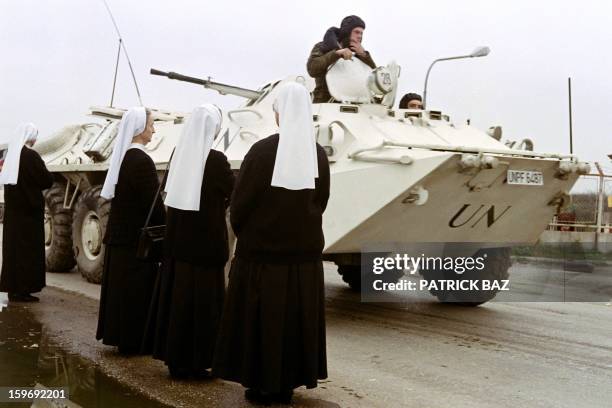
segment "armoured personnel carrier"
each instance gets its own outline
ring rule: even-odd
[[[390,242],[439,243],[442,253],[447,243],[472,242],[477,250],[479,243],[502,246],[510,242],[531,243],[536,241],[553,216],[567,201],[568,193],[580,174],[588,173],[590,167],[571,155],[534,152],[532,141],[526,139],[519,143],[501,141],[501,129],[496,127],[483,131],[467,124],[456,123],[443,112],[435,110],[410,110],[393,108],[400,69],[394,63],[373,70],[359,66],[360,62],[355,59],[337,63],[327,73],[327,82],[334,101],[313,105],[316,138],[328,154],[331,172],[331,196],[324,217],[325,259],[335,262],[344,280],[353,288],[360,288],[360,252],[370,244]],[[100,281],[104,248],[102,241],[110,204],[99,196],[122,110],[113,108],[91,108],[91,115],[106,119],[105,124],[85,124],[67,127],[35,147],[56,177],[56,183],[46,194],[47,209],[46,232],[48,269],[54,271],[68,270],[76,264],[84,277],[91,281]],[[223,126],[214,148],[224,152],[235,170],[239,170],[242,159],[253,143],[277,131],[272,106],[279,85],[288,81],[299,81],[312,91],[315,82],[307,76],[291,76],[270,82],[255,91],[174,73],[151,70],[153,74],[196,84],[228,94],[245,97],[243,106],[225,112]],[[160,171],[164,169],[180,134],[185,114],[155,110],[156,132],[147,149]],[[498,278],[505,276],[510,265],[508,251],[502,249],[483,275]],[[431,292],[444,302],[451,299],[449,292]]]

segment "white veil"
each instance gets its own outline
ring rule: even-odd
[[[134,107],[129,109],[124,113],[119,126],[118,134],[115,140],[109,168],[107,174],[102,190],[100,195],[107,199],[112,199],[115,194],[115,189],[117,182],[122,161],[134,137],[138,135],[144,131],[146,124],[146,111],[144,107]]]
[[[277,97],[273,105],[274,109],[279,115],[279,141],[271,184],[273,186],[286,188],[292,190],[315,189],[315,180],[318,176],[318,164],[312,112],[312,105],[309,92],[302,84],[291,82],[280,86]]]
[[[9,143],[8,150],[0,175],[0,185],[13,185],[17,184],[20,160],[21,152],[22,148],[26,142],[36,141],[38,134],[38,130],[34,124],[30,123],[24,123],[19,126]]]
[[[198,211],[200,204],[200,197],[206,162],[214,140],[220,129],[222,118],[219,108],[211,104],[205,104],[194,109],[183,129],[171,163],[165,189],[167,193],[165,200],[167,206],[183,210]]]

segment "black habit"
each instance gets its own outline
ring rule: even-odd
[[[45,287],[45,251],[44,218],[45,203],[42,191],[51,187],[53,180],[52,174],[47,170],[44,162],[37,152],[25,146],[21,149],[17,185],[4,185],[5,210],[3,230],[2,253],[2,270],[0,278],[0,291],[17,294],[28,294],[38,292]]]
[[[154,328],[147,330],[152,333],[153,357],[165,361],[173,374],[182,375],[190,374],[199,375],[212,366],[213,353],[223,306],[225,290],[224,266],[229,257],[228,238],[225,214],[234,184],[234,176],[225,155],[219,151],[211,150],[206,162],[200,197],[199,211],[187,211],[168,207],[166,236],[164,241],[165,256],[156,286],[149,323]]]
[[[328,160],[322,147],[317,145],[318,167],[319,176],[314,189],[294,190],[270,186],[279,139],[279,135],[273,135],[254,144],[244,159],[232,198],[230,215],[232,226],[238,238],[235,257],[233,261],[223,315],[213,365],[213,374],[227,380],[239,382],[246,387],[269,393],[286,392],[303,385],[309,388],[317,387],[317,379],[327,378],[325,327],[324,282],[321,255],[324,245],[322,226],[322,215],[328,202],[330,177]]]
[[[143,226],[159,185],[154,162],[145,152],[137,148],[129,148],[126,153],[121,165],[104,240],[106,247],[97,332],[96,339],[102,339],[104,344],[118,346],[121,353],[135,353],[141,350],[146,321],[157,271],[157,264],[141,261],[136,258],[136,250],[140,230]],[[156,202],[150,225],[159,225],[164,223],[165,214],[162,202],[159,198]]]

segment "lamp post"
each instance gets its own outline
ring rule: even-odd
[[[441,58],[434,60],[428,68],[425,80],[423,95],[423,109],[426,109],[428,77],[432,68],[435,63],[441,61],[445,61],[459,59],[479,57],[483,57],[488,55],[490,51],[490,48],[485,46],[486,47],[479,47],[474,50],[471,54],[459,56]]]

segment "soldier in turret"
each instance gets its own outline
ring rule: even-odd
[[[406,93],[401,99],[399,103],[399,109],[423,109],[422,97],[418,94],[414,93]]]
[[[313,103],[324,103],[329,102],[332,98],[328,90],[325,76],[329,67],[341,58],[350,59],[354,56],[359,59],[372,68],[377,67],[369,52],[364,49],[362,45],[363,33],[365,29],[365,22],[357,16],[353,15],[343,18],[340,28],[334,27],[329,28],[326,33],[322,42],[317,43],[313,48],[307,63],[307,72],[315,79],[316,85],[314,92],[314,96]]]

